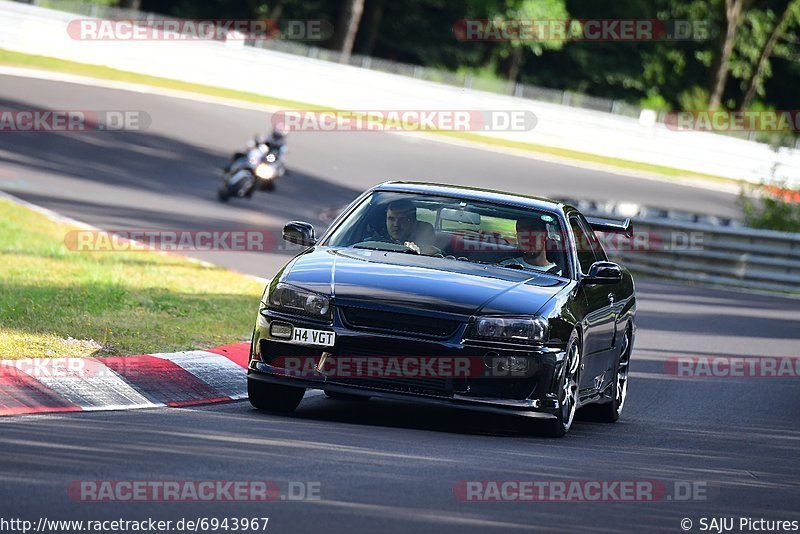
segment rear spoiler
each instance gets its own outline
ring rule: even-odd
[[[629,238],[633,238],[633,226],[630,218],[627,218],[623,221],[591,217],[587,217],[590,227],[595,231],[601,232],[622,234]]]

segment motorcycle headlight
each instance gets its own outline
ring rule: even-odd
[[[472,337],[482,339],[515,343],[536,344],[543,343],[547,337],[547,320],[541,317],[495,317],[485,316],[477,319],[472,329]]]
[[[298,288],[284,284],[279,283],[272,291],[269,296],[269,302],[270,306],[276,309],[290,313],[298,313],[312,317],[319,318],[330,318],[331,310],[330,299],[323,295]]]
[[[266,179],[271,179],[275,174],[275,170],[270,166],[265,164],[261,164],[256,167],[255,173],[259,178]]]

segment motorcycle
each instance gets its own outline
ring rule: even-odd
[[[235,152],[229,165],[224,169],[223,183],[218,192],[218,198],[225,203],[230,197],[250,198],[256,188],[269,191],[274,190],[276,180],[286,174],[286,170],[283,156],[286,151],[286,146],[272,147],[268,141],[259,139],[257,135],[253,141],[249,141],[247,152]]]

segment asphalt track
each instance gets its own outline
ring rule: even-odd
[[[520,436],[512,419],[384,401],[355,403],[308,395],[292,418],[257,413],[244,402],[204,407],[0,419],[0,518],[98,519],[270,517],[269,532],[404,532],[553,530],[633,531],[681,531],[681,518],[692,518],[698,531],[700,517],[746,517],[799,521],[800,471],[798,460],[800,397],[797,378],[687,378],[668,373],[665,360],[678,355],[798,356],[800,313],[797,300],[643,280],[637,283],[639,314],[630,396],[622,420],[613,426],[579,420],[564,440]],[[248,135],[265,128],[268,118],[264,113],[154,95],[4,76],[0,77],[0,108],[145,110],[154,120],[145,132],[15,133],[0,137],[0,189],[97,226],[112,229],[278,229],[288,219],[304,219],[322,225],[319,214],[347,203],[364,188],[385,179],[418,179],[486,186],[550,196],[620,199],[725,216],[736,215],[735,196],[399,136],[373,133],[297,134],[291,138],[291,175],[275,192],[221,206],[214,198],[219,168]],[[65,492],[70,482],[84,480],[256,480],[320,482],[320,501],[261,503],[86,503],[73,501]],[[677,481],[705,486],[705,499],[646,502],[461,502],[453,489],[464,480],[653,480],[671,489]],[[208,253],[204,259],[269,278],[290,252]]]

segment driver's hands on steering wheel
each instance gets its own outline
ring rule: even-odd
[[[418,254],[434,256],[439,254],[443,255],[442,250],[432,245],[419,245],[412,241],[407,241],[403,244],[410,249],[415,250]]]

